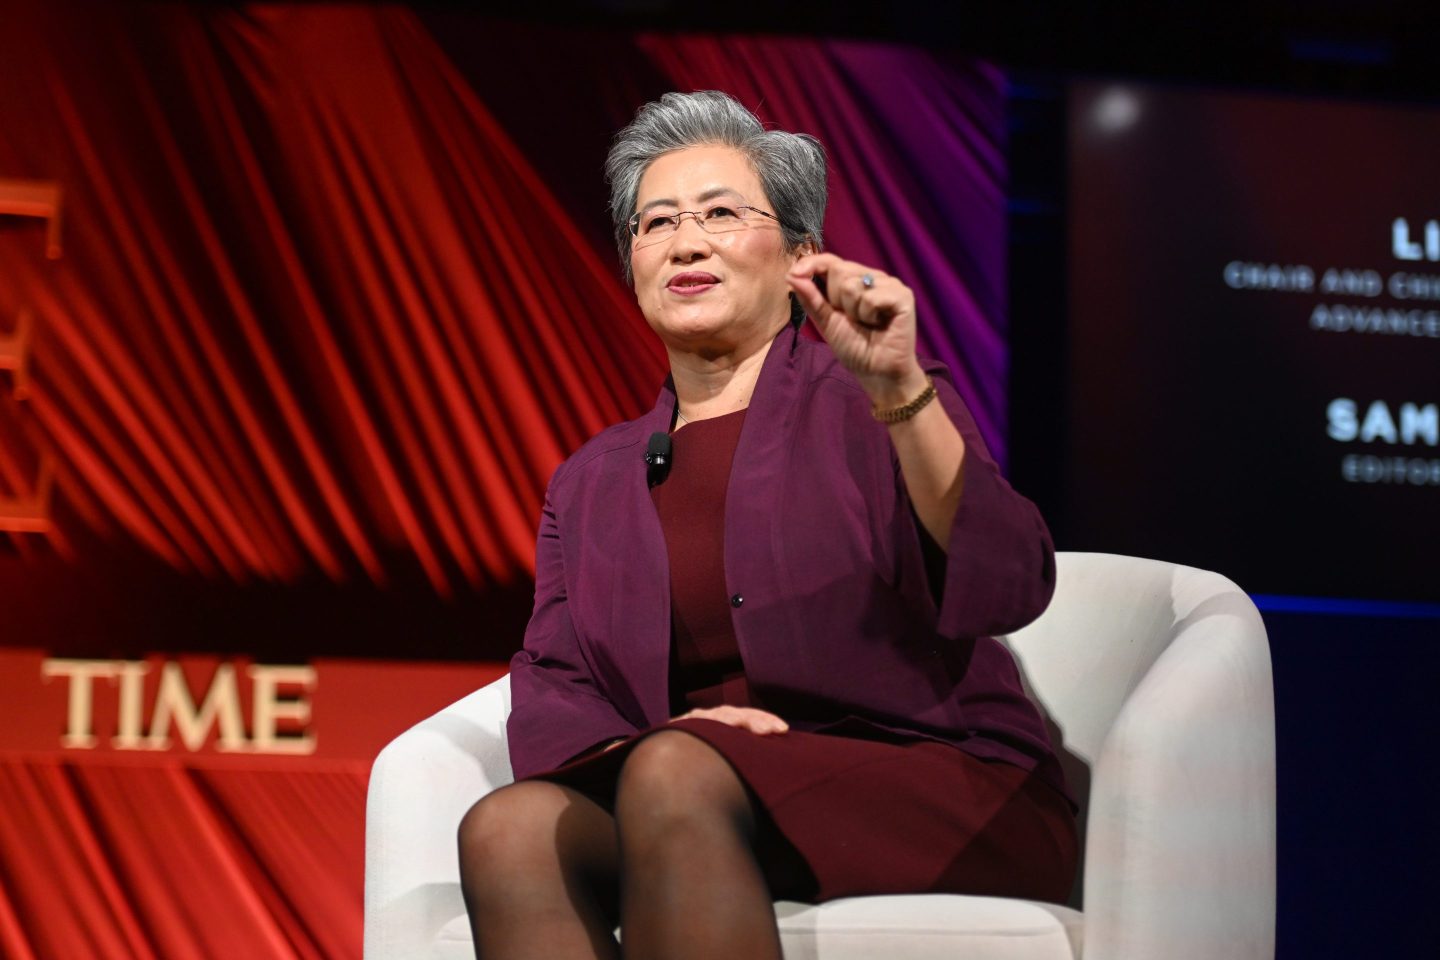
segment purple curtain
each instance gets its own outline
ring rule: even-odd
[[[971,61],[947,62],[923,51],[883,44],[809,39],[646,35],[636,41],[678,89],[723,89],[779,128],[815,134],[828,147],[831,164],[831,197],[826,226],[826,247],[838,255],[879,267],[903,279],[916,291],[921,353],[947,363],[995,458],[1005,465],[1007,349],[1005,314],[1005,239],[1004,80],[998,69]]]

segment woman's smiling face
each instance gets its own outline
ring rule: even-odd
[[[708,233],[688,215],[663,240],[633,249],[632,266],[637,300],[648,322],[669,348],[686,352],[726,352],[757,337],[770,338],[790,316],[789,289],[785,276],[803,250],[786,252],[782,230],[777,221],[758,215],[748,219],[746,228],[724,233]],[[749,205],[772,213],[770,203],[751,164],[741,152],[723,145],[704,145],[666,153],[651,163],[639,182],[636,201],[643,217],[663,212],[712,210],[716,205]]]

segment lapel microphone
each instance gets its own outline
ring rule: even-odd
[[[664,482],[669,470],[672,459],[672,440],[670,434],[665,432],[655,432],[650,436],[644,458],[647,465],[647,480],[650,487]]]

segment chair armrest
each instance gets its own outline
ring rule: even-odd
[[[510,705],[509,676],[500,678],[415,725],[385,747],[374,762],[369,782],[366,812],[365,955],[369,959],[416,956],[417,945],[430,943],[459,906],[459,871],[456,836],[459,822],[471,805],[483,795],[513,781],[504,729]]]
[[[1273,692],[1268,643],[1258,612],[1242,591],[1219,575],[1190,570],[1175,592],[1182,608],[1187,596],[1197,601],[1180,614],[1173,639],[1124,704],[1096,762],[1091,794],[1084,883],[1086,960],[1216,960],[1272,960],[1274,953],[1275,897],[1275,742]]]

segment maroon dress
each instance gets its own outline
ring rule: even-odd
[[[762,819],[758,853],[762,864],[800,857],[809,873],[771,892],[778,898],[818,902],[853,895],[946,892],[1066,901],[1074,875],[1077,851],[1074,815],[1065,796],[1038,777],[1003,761],[980,759],[942,742],[893,736],[868,725],[816,733],[796,731],[762,737],[712,720],[691,718],[654,729],[680,729],[702,739],[727,758],[758,802]],[[724,507],[731,464],[745,415],[744,411],[688,424],[673,434],[673,470],[651,493],[665,536],[671,570],[672,638],[670,678],[672,715],[723,704],[766,708],[746,681],[724,582]],[[588,753],[537,778],[572,786],[612,808],[616,778],[628,750],[653,728],[604,753]]]

